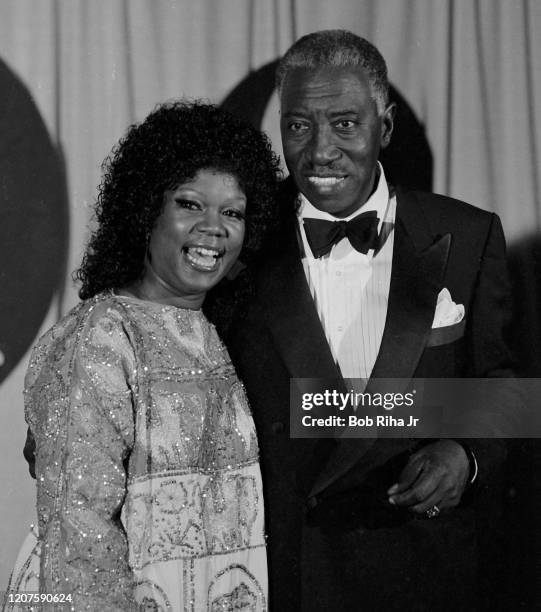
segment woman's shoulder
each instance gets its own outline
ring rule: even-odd
[[[70,363],[74,353],[82,346],[88,347],[96,343],[114,345],[121,349],[124,344],[130,344],[126,329],[130,326],[127,323],[128,316],[125,308],[115,297],[111,292],[104,292],[80,302],[69,311],[40,337],[32,350],[26,379],[25,387],[31,386],[34,373],[41,372],[45,364],[54,365],[58,368],[66,366]]]
[[[126,318],[126,311],[121,302],[117,300],[112,292],[107,291],[98,294],[91,298],[81,301],[70,310],[56,323],[39,338],[37,345],[46,344],[66,336],[79,333],[84,330],[107,323],[121,325]]]

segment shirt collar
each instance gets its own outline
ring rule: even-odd
[[[300,206],[298,212],[299,219],[310,218],[334,221],[342,220],[348,221],[365,212],[372,211],[376,211],[379,220],[378,231],[380,230],[386,213],[389,199],[389,191],[383,168],[378,161],[378,183],[376,189],[365,203],[357,210],[347,217],[339,219],[329,213],[319,210],[309,202],[303,194],[300,194]]]

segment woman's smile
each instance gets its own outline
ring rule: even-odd
[[[146,296],[162,303],[199,309],[207,292],[223,278],[237,258],[242,248],[245,230],[246,197],[234,175],[202,168],[192,179],[165,193],[164,208],[153,229],[149,240],[147,261],[144,274],[137,289]]]

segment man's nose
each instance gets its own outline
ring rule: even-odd
[[[310,152],[311,160],[314,165],[327,165],[338,159],[340,156],[340,152],[334,140],[334,136],[330,126],[318,126],[313,133]]]
[[[215,210],[208,208],[203,213],[196,226],[198,231],[209,235],[224,236],[227,232],[224,222],[224,218],[220,211]]]

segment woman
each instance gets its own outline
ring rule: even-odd
[[[70,594],[76,610],[185,610],[265,610],[268,604],[262,494],[256,436],[243,388],[215,331],[200,310],[205,296],[227,273],[242,252],[245,259],[257,250],[263,229],[270,222],[279,166],[265,136],[215,107],[200,104],[174,103],[158,107],[141,125],[132,126],[107,161],[96,208],[97,226],[76,277],[82,281],[81,303],[40,339],[32,355],[25,385],[25,415],[36,441],[40,558],[40,593]]]

